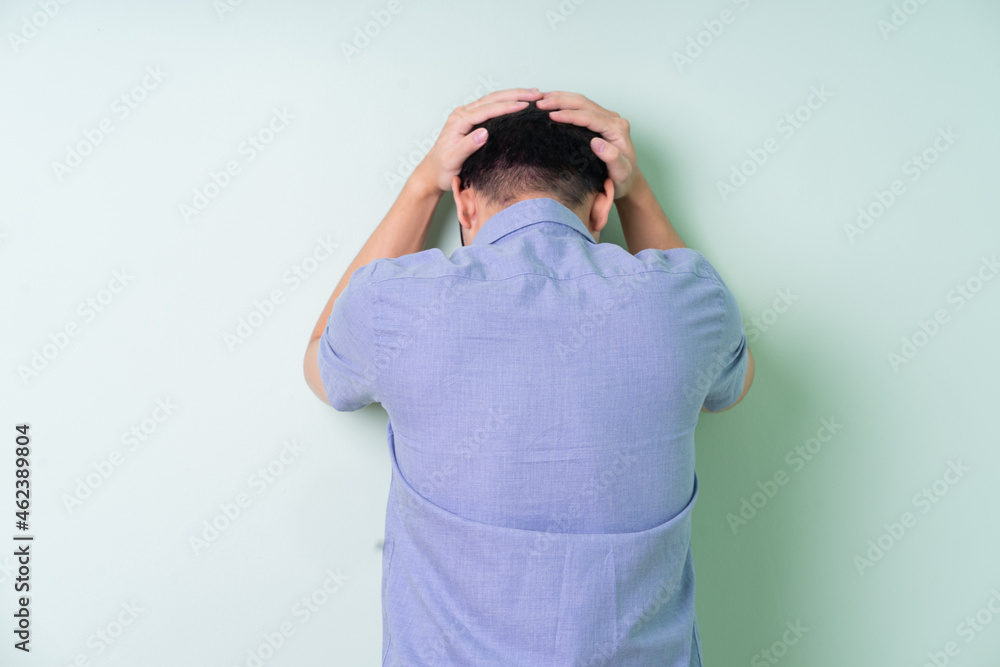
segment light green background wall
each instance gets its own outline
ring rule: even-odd
[[[711,260],[739,299],[757,363],[756,381],[746,401],[727,413],[703,416],[697,432],[697,470],[702,484],[693,530],[699,616],[706,666],[773,664],[759,652],[776,646],[781,665],[927,665],[1000,665],[1000,621],[986,605],[1000,588],[996,421],[1000,279],[976,283],[1000,250],[995,200],[1000,150],[1000,6],[990,1],[823,2],[409,2],[350,59],[342,49],[387,3],[245,1],[224,13],[210,0],[170,3],[72,2],[45,18],[40,3],[17,0],[0,6],[0,89],[2,93],[0,252],[3,429],[27,420],[33,431],[33,652],[26,656],[0,646],[0,664],[69,665],[81,655],[95,665],[245,665],[266,634],[289,622],[295,631],[266,665],[377,665],[381,642],[379,545],[390,471],[381,406],[341,415],[315,401],[301,377],[301,359],[309,333],[336,282],[395,198],[391,173],[439,129],[450,109],[489,87],[534,86],[580,92],[629,118],[642,167],[683,239]],[[186,221],[178,208],[231,160],[242,169],[202,213]],[[246,342],[230,350],[224,337],[276,288],[284,299]],[[114,130],[62,180],[51,166],[109,117]],[[252,500],[217,538],[199,551],[189,541],[243,492]],[[777,150],[734,192],[722,197],[718,184],[771,138]],[[70,323],[80,332],[27,382],[17,370]],[[914,518],[881,559],[860,571],[856,560],[906,511]],[[77,307],[124,269],[135,277],[91,320]],[[252,161],[240,143],[267,125],[277,107],[294,117]],[[64,500],[118,449],[123,461],[83,502],[68,508]],[[844,230],[898,178],[898,195],[875,223],[853,237]],[[158,398],[179,406],[133,451],[120,436],[152,417]],[[446,201],[439,210],[430,241],[449,252],[459,245],[453,206]],[[147,66],[166,74],[123,119],[112,103],[142,82]],[[321,237],[338,248],[299,284],[285,275],[312,255]],[[10,556],[0,558],[0,609],[11,626],[14,598]],[[306,619],[299,601],[322,590],[329,571],[348,578]],[[96,639],[131,601],[143,610],[110,645]],[[269,484],[252,475],[275,461],[291,439],[303,449]],[[841,426],[803,466],[794,448],[811,446],[825,418]],[[0,495],[11,513],[13,459],[0,458]],[[888,357],[914,335],[921,347],[895,369]],[[744,525],[731,523],[744,498],[761,506]],[[926,339],[915,333],[940,309],[948,320]],[[915,181],[908,161],[926,151],[935,160]],[[809,629],[785,653],[786,622]],[[958,136],[937,156],[932,149],[941,128]],[[936,483],[943,496],[931,505],[915,496]],[[804,120],[791,135],[778,122],[797,111]],[[815,88],[829,95],[811,111],[800,109]],[[616,218],[601,241],[623,243]],[[950,461],[969,470],[942,483]],[[754,497],[776,473],[786,484]],[[978,290],[970,301],[955,297],[959,285]]]

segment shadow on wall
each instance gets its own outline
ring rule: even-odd
[[[829,415],[814,414],[815,398],[764,336],[752,345],[756,364],[754,384],[742,402],[725,413],[701,415],[696,432],[696,467],[701,490],[693,515],[692,544],[696,574],[696,604],[706,664],[743,664],[758,650],[761,637],[787,638],[794,645],[803,632],[789,632],[783,621],[796,625],[795,602],[801,597],[801,582],[787,575],[799,569],[795,563],[803,533],[793,531],[804,497],[801,481],[814,457],[822,457],[822,440],[831,441],[839,437],[836,420],[831,433]]]
[[[700,485],[699,499],[693,513],[692,544],[696,574],[696,606],[706,664],[746,664],[760,648],[760,637],[790,640],[787,649],[808,631],[796,625],[795,605],[801,594],[801,583],[787,575],[793,571],[802,536],[789,530],[799,522],[789,520],[802,512],[799,476],[809,469],[809,448],[821,443],[814,438],[820,428],[825,438],[829,434],[821,420],[830,415],[815,414],[816,396],[782,360],[780,350],[773,349],[765,333],[749,344],[756,361],[755,381],[743,402],[721,414],[701,414],[696,432],[696,467]],[[686,193],[673,188],[671,156],[642,149],[649,144],[635,129],[633,134],[644,172],[668,217],[687,246],[703,252],[723,277],[732,274],[705,252],[699,241],[721,233],[712,221],[692,220],[685,213]],[[601,239],[626,247],[616,212]],[[744,322],[751,314],[741,302]],[[734,278],[726,284],[739,293]]]

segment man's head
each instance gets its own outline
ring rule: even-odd
[[[614,188],[605,163],[592,152],[590,141],[599,134],[587,128],[551,120],[548,111],[539,110],[532,101],[527,107],[517,112],[492,118],[472,128],[485,127],[488,131],[487,142],[466,160],[458,176],[452,179],[453,192],[465,242],[469,243],[484,223],[497,212],[519,201],[539,197],[551,197],[574,211],[597,239],[606,222],[613,199]]]

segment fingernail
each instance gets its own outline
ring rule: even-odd
[[[479,128],[473,133],[473,137],[474,141],[478,144],[483,144],[486,139],[487,132],[486,128]]]
[[[607,143],[603,140],[598,138],[596,141],[595,147],[594,149],[596,153],[600,153],[604,152]]]

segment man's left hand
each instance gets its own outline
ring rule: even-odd
[[[458,175],[466,159],[482,146],[487,139],[485,127],[471,133],[474,126],[491,118],[515,112],[526,107],[528,102],[541,99],[544,94],[536,89],[515,88],[493,92],[467,105],[457,107],[450,115],[431,149],[414,171],[410,178],[422,179],[431,188],[442,194],[451,190],[452,177]]]

